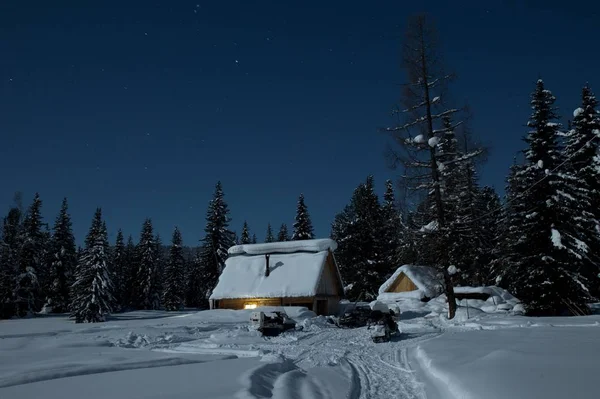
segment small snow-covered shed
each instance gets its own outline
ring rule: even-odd
[[[437,275],[437,269],[427,266],[403,265],[397,269],[395,273],[379,288],[378,300],[385,301],[391,301],[399,299],[416,299],[426,301],[439,295],[441,291],[441,285]]]
[[[343,295],[343,284],[333,253],[337,247],[336,242],[330,239],[316,239],[271,243],[237,245],[228,249],[229,256],[218,282],[209,299],[211,309],[251,309],[260,306],[304,306],[321,315],[336,314],[340,300]]]

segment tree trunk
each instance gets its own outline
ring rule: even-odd
[[[455,297],[454,291],[450,275],[447,269],[443,268],[444,281],[445,285],[445,292],[447,297],[448,303],[448,319],[454,319],[457,307]]]

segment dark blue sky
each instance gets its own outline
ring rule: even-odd
[[[580,87],[587,81],[599,92],[597,37],[595,31],[600,5],[590,0],[576,7],[564,1],[461,1],[457,2],[349,1],[259,2],[237,1],[37,1],[3,0],[0,5],[0,211],[8,210],[14,191],[21,190],[27,206],[36,190],[42,195],[45,219],[52,224],[63,196],[68,197],[78,242],[88,229],[95,207],[102,206],[112,239],[118,227],[137,236],[145,217],[152,217],[158,231],[167,242],[175,225],[181,226],[185,243],[194,246],[202,236],[206,209],[217,180],[222,181],[233,220],[232,229],[240,231],[244,218],[261,240],[269,220],[276,229],[284,221],[291,227],[299,193],[303,191],[318,236],[328,235],[331,221],[347,202],[354,188],[369,174],[374,174],[381,194],[384,180],[398,175],[387,167],[383,154],[387,140],[376,128],[394,124],[389,112],[397,102],[403,77],[399,61],[399,50],[407,16],[424,10],[437,20],[447,66],[460,76],[451,88],[454,99],[470,103],[474,114],[473,131],[492,151],[482,171],[482,182],[501,189],[514,152],[524,147],[521,140],[529,112],[529,96],[539,75],[556,96],[564,121],[578,105]]]

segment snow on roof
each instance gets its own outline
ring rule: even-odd
[[[501,297],[504,301],[519,301],[511,293],[504,289],[500,287],[496,286],[482,286],[478,287],[464,286],[454,286],[454,292],[458,294],[483,293],[491,296]]]
[[[238,255],[245,254],[254,255],[276,253],[314,252],[318,252],[330,250],[334,252],[337,248],[337,243],[331,239],[313,239],[309,240],[301,240],[281,242],[237,245],[229,248],[228,253],[230,255]]]
[[[269,265],[270,273],[268,277],[265,276],[266,264],[266,259],[264,255],[252,255],[230,256],[226,261],[224,269],[217,284],[209,299],[244,298],[302,297],[316,295],[318,283],[329,252],[326,250],[313,253],[307,252],[275,254],[269,256]],[[265,246],[267,244],[257,244],[239,246],[237,247]]]
[[[417,292],[408,293],[393,293],[396,294],[404,294],[412,297],[417,296],[425,296],[429,298],[435,297],[439,293],[440,285],[441,287],[437,274],[437,269],[428,266],[404,265],[397,269],[395,273],[385,282],[383,283],[379,289],[379,295],[386,294],[388,289],[389,290],[401,273],[405,274],[417,287]]]

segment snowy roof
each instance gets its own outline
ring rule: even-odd
[[[486,294],[490,296],[495,296],[500,297],[505,300],[512,300],[519,301],[511,293],[504,289],[500,287],[494,286],[482,286],[478,287],[464,286],[454,286],[454,292],[458,294],[462,294],[479,293]]]
[[[225,267],[213,292],[209,299],[244,298],[302,297],[316,295],[320,278],[326,263],[329,249],[317,252],[305,252],[272,254],[269,258],[269,266],[270,272],[269,277],[265,276],[266,264],[266,258],[264,254],[231,256],[226,260]],[[236,247],[249,247],[264,246],[268,244],[257,244],[253,245],[245,245]],[[289,249],[294,247],[290,245],[282,247]]]
[[[228,253],[230,255],[239,255],[244,254],[253,255],[279,253],[312,252],[320,252],[329,250],[334,251],[337,249],[337,243],[331,239],[313,239],[309,240],[301,240],[281,242],[237,245],[229,248]]]
[[[405,295],[413,297],[415,296],[433,298],[439,293],[440,283],[437,274],[437,269],[428,266],[404,265],[397,269],[395,273],[385,282],[381,286],[379,289],[379,295],[386,294],[399,276],[403,273],[414,283],[418,290],[404,293],[392,293],[395,295]]]

